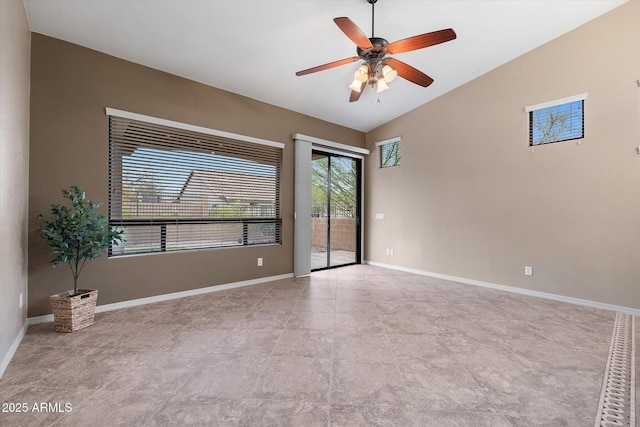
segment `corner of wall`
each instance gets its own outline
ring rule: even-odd
[[[0,93],[0,106],[3,118],[3,125],[0,129],[0,188],[13,190],[0,192],[0,260],[0,345],[0,377],[7,367],[26,331],[27,325],[26,299],[28,290],[27,257],[29,173],[30,62],[30,48],[31,36],[24,3],[20,0],[0,1],[0,85],[3,89]]]

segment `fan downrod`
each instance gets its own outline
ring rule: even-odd
[[[377,0],[367,0],[368,3],[371,4],[372,8],[371,29],[372,27],[372,38],[376,37],[375,36],[374,27],[375,6],[375,2],[376,4]]]

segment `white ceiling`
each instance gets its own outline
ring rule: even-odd
[[[436,81],[430,87],[423,88],[399,78],[390,83],[391,89],[379,95],[369,86],[357,103],[349,103],[349,85],[360,62],[300,77],[295,76],[296,71],[357,55],[355,46],[332,21],[334,17],[347,16],[369,36],[371,32],[371,7],[365,0],[188,0],[24,0],[32,31],[57,38],[219,88],[361,131],[368,131],[423,104],[560,35],[626,2],[626,0],[579,0],[557,1],[535,0],[461,1],[378,0],[375,7],[375,35],[391,42],[424,33],[452,27],[458,35],[456,40],[417,51],[394,55],[399,59],[426,73]]]

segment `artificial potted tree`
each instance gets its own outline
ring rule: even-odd
[[[85,198],[85,193],[82,187],[72,186],[67,190],[62,190],[63,196],[69,201],[70,206],[54,204],[51,207],[51,218],[45,219],[41,216],[40,234],[52,250],[55,257],[50,261],[54,267],[61,265],[68,265],[73,276],[74,285],[73,290],[50,296],[50,300],[54,316],[56,331],[71,332],[84,328],[93,324],[98,290],[78,289],[78,278],[87,262],[99,257],[107,250],[110,244],[116,244],[122,241],[122,231],[113,229],[109,226],[107,217],[100,213],[98,209],[101,204],[92,202]]]

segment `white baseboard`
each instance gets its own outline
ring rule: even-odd
[[[447,275],[414,269],[380,263],[371,261],[365,261],[366,264],[420,275],[443,279],[478,286],[531,296],[595,308],[625,313],[636,316],[640,316],[640,309],[636,309],[628,307],[620,306],[576,298],[559,295],[503,285],[471,279]]]
[[[293,277],[293,272],[285,274],[225,284],[165,294],[149,297],[96,306],[95,312],[98,313],[148,304],[203,294],[231,289],[259,284]],[[50,322],[54,320],[52,314],[28,318],[28,325],[31,325]]]
[[[24,336],[28,327],[28,321],[25,321],[22,328],[9,349],[8,353],[4,357],[0,364],[0,378],[2,377],[5,371],[16,352],[20,343]]]

